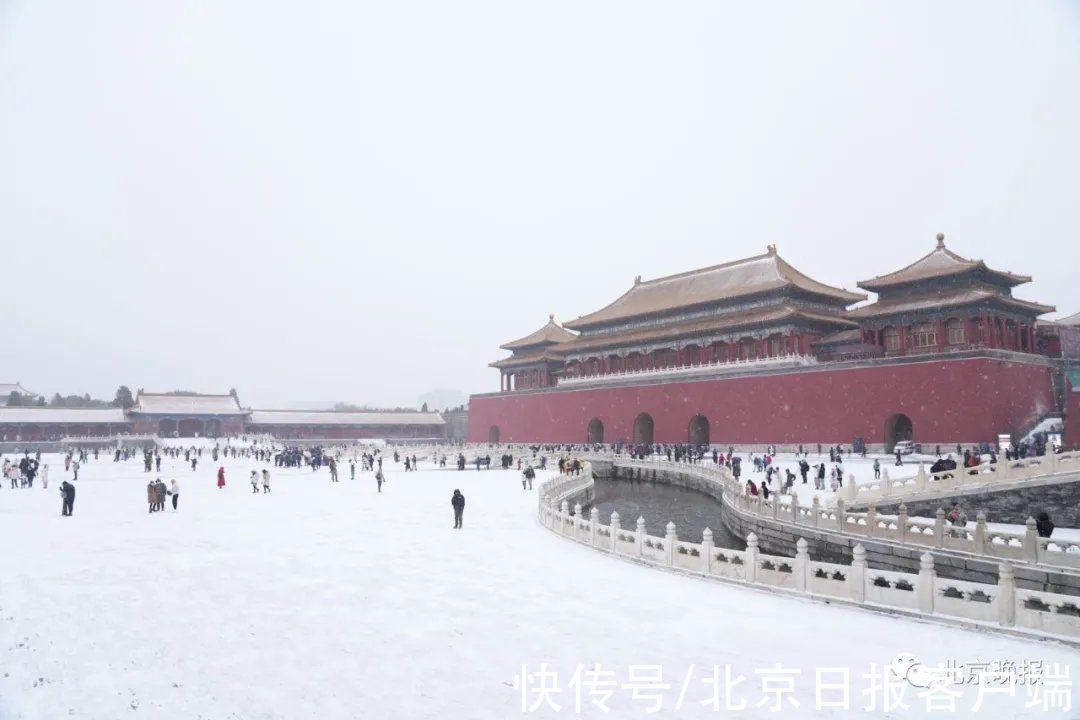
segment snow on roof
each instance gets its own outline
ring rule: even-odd
[[[131,408],[131,412],[145,414],[206,415],[242,415],[248,412],[240,407],[236,398],[231,395],[204,395],[200,394],[186,395],[139,393],[134,407]]]
[[[730,331],[750,327],[762,329],[770,324],[800,320],[812,323],[829,325],[842,328],[851,328],[856,323],[838,316],[815,313],[784,303],[779,305],[716,315],[701,319],[669,323],[655,326],[582,337],[552,349],[562,355],[628,345],[633,345],[649,341],[660,341],[678,338],[688,339],[695,335]]]
[[[575,339],[576,335],[564,329],[554,321],[554,315],[549,315],[548,323],[533,333],[517,340],[501,345],[502,349],[512,350],[546,344],[560,343]]]
[[[606,307],[565,324],[570,329],[580,329],[613,321],[682,308],[734,299],[772,290],[795,288],[845,305],[867,299],[864,294],[851,292],[820,283],[801,273],[776,254],[775,246],[771,246],[766,254],[644,282],[637,278],[632,288]]]
[[[845,315],[850,318],[866,318],[906,312],[925,311],[971,304],[985,301],[993,302],[1036,315],[1054,311],[1054,307],[1019,299],[1008,295],[981,289],[961,289],[952,292],[940,293],[930,293],[913,297],[902,297],[883,300],[848,311]]]
[[[4,403],[11,392],[16,392],[23,395],[36,398],[37,394],[23,388],[20,383],[16,382],[17,383],[0,383],[0,403]]]
[[[354,412],[320,411],[258,410],[253,410],[248,420],[248,425],[443,425],[444,421],[440,414],[429,412]]]
[[[36,407],[0,407],[0,424],[10,423],[31,424],[123,424],[128,422],[121,408],[68,408]]]
[[[1010,287],[1029,282],[1030,277],[990,269],[982,260],[973,260],[962,257],[946,248],[943,234],[938,234],[936,247],[933,251],[898,271],[858,283],[859,287],[872,291],[927,279],[951,276],[977,270],[983,271],[988,275],[996,278]]]
[[[1080,326],[1080,313],[1076,313],[1051,322],[1055,323],[1054,324],[1073,327]]]

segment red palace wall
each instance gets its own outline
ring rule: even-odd
[[[1066,449],[1075,449],[1080,448],[1080,387],[1073,386],[1066,380],[1066,392],[1065,423],[1063,444]]]
[[[886,419],[899,412],[911,418],[916,442],[993,442],[997,434],[1025,429],[1026,424],[1054,407],[1049,367],[1042,364],[1013,362],[991,358],[968,358],[797,372],[689,382],[551,392],[519,393],[471,397],[469,409],[469,442],[488,442],[490,426],[498,426],[500,442],[586,442],[589,420],[598,418],[603,422],[605,442],[633,441],[633,425],[638,413],[648,412],[654,420],[654,443],[687,443],[690,418],[702,413],[709,421],[711,442],[721,444],[777,444],[850,443],[858,436],[868,443],[884,443]]]

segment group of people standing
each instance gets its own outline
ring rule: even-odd
[[[164,510],[167,496],[172,496],[172,505],[175,512],[178,508],[179,490],[179,483],[174,479],[171,480],[168,488],[160,478],[147,483],[147,499],[150,513],[156,512]]]

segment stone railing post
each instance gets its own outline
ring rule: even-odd
[[[903,503],[899,506],[898,519],[898,530],[900,542],[905,544],[908,540],[908,522],[909,522],[907,506]]]
[[[876,513],[876,505],[872,503],[868,506],[865,517],[866,523],[866,533],[867,537],[873,537],[875,533],[877,520]]]
[[[820,502],[818,496],[816,495],[812,498],[811,509],[812,514],[811,525],[814,527],[818,527],[820,520]]]
[[[1036,522],[1033,517],[1029,517],[1026,522],[1025,532],[1022,541],[1022,549],[1025,560],[1032,562],[1038,562],[1038,537],[1036,529]]]
[[[921,461],[915,478],[915,488],[916,492],[922,492],[925,490],[927,482],[927,477],[924,465]]]
[[[996,466],[996,471],[998,474],[1000,479],[1004,480],[1009,478],[1010,472],[1010,461],[1005,458],[1003,454],[998,456],[1000,457]]]
[[[938,508],[935,514],[934,536],[935,540],[935,547],[941,548],[944,547],[945,527],[945,512],[943,508]]]
[[[1014,626],[1015,620],[1015,609],[1016,601],[1014,569],[1009,563],[1001,563],[999,567],[999,571],[997,599],[997,613],[999,624],[1008,627]]]
[[[567,532],[567,528],[570,511],[568,501],[563,500],[561,504],[560,532],[565,535]]]
[[[676,525],[670,521],[666,526],[666,531],[664,544],[665,554],[665,563],[670,567],[674,565],[675,551],[675,547],[678,541]]]
[[[636,549],[638,558],[643,557],[644,553],[643,549],[646,532],[646,524],[643,516],[639,516],[636,525]]]
[[[1045,467],[1043,468],[1046,474],[1053,474],[1057,472],[1057,459],[1053,449],[1052,444],[1048,444],[1043,458]]]
[[[745,553],[745,563],[746,581],[750,583],[756,583],[756,579],[759,553],[757,536],[752,531],[747,537],[747,547]]]
[[[843,489],[842,495],[848,500],[854,502],[857,500],[858,494],[858,488],[855,482],[853,474],[849,474],[847,485]]]
[[[866,586],[866,569],[867,565],[865,548],[860,544],[856,544],[853,550],[853,558],[849,576],[849,588],[852,599],[859,603],[865,602]]]
[[[573,528],[573,532],[572,536],[576,540],[580,539],[581,533],[579,525],[582,515],[582,507],[580,503],[575,503],[574,516],[572,528]]]
[[[928,553],[924,553],[920,558],[920,567],[916,588],[919,611],[926,613],[933,613],[936,588],[936,573],[934,567],[934,557]]]
[[[986,514],[982,511],[978,511],[976,519],[976,525],[973,537],[974,552],[981,555],[986,553],[986,534],[987,530],[986,519]]]
[[[797,493],[793,490],[790,496],[790,500],[791,522],[794,524],[800,524],[800,517]]]
[[[807,541],[803,538],[799,538],[796,544],[797,551],[794,559],[793,568],[795,584],[796,590],[804,592],[807,590],[807,581],[809,565],[808,546]]]
[[[780,503],[778,494],[773,494],[772,501],[772,517],[775,521],[779,516],[779,509]]]
[[[620,517],[617,511],[616,512],[612,512],[610,517],[611,549],[613,552],[617,553],[619,549],[618,544],[618,536],[621,532],[620,521]]]
[[[845,504],[842,498],[838,498],[836,502],[837,528],[838,532],[846,532],[846,513]]]
[[[701,571],[707,574],[711,574],[711,566],[713,557],[714,547],[713,534],[710,528],[706,528],[703,532],[701,555]]]
[[[599,510],[595,507],[593,507],[590,512],[590,543],[593,547],[597,546],[598,529],[599,519]]]
[[[890,497],[892,493],[892,482],[887,468],[883,467],[881,474],[881,484],[884,497]]]

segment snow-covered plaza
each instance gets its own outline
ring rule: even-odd
[[[928,696],[923,688],[905,685],[882,690],[881,673],[901,655],[915,656],[927,668],[958,663],[966,672],[1010,662],[1019,670],[1040,662],[1068,673],[1080,657],[1069,648],[788,598],[662,571],[602,555],[552,534],[536,522],[536,490],[523,492],[518,471],[439,469],[427,461],[410,474],[388,458],[382,494],[369,471],[350,479],[346,462],[335,484],[326,470],[286,469],[248,459],[211,460],[206,452],[195,472],[181,459],[163,458],[161,473],[145,473],[140,457],[117,463],[107,454],[80,469],[73,517],[61,517],[58,486],[64,475],[60,456],[42,456],[52,469],[49,489],[0,489],[0,542],[9,550],[0,582],[0,718],[11,719],[95,718],[371,718],[644,717],[659,704],[658,717],[716,717],[745,704],[742,717],[908,717],[953,704],[958,714],[985,717],[1074,717],[1076,709],[1062,710],[1062,686],[1017,686],[979,698],[978,684],[955,685],[958,697]],[[146,482],[158,476],[181,483],[179,510],[148,514]],[[467,498],[463,530],[452,529],[451,492],[459,487]],[[252,494],[248,473],[267,466],[272,474],[272,493]],[[650,687],[646,666],[659,666],[661,687]],[[716,667],[720,680],[717,706],[709,703],[717,689],[708,682]],[[227,486],[216,488],[217,467],[225,467]],[[909,706],[885,711],[886,695]],[[598,665],[612,675],[577,674]]]

